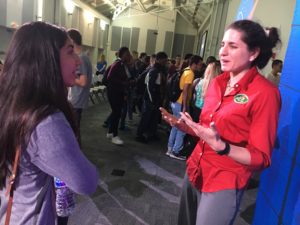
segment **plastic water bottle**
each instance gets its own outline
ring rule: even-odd
[[[54,180],[55,187],[56,191],[56,211],[58,216],[62,217],[66,217],[70,216],[73,212],[75,207],[74,193],[68,188],[64,182],[59,179],[55,177]]]

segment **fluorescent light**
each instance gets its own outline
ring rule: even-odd
[[[85,18],[88,24],[90,24],[94,22],[94,15],[89,11],[85,10],[84,13]]]
[[[38,0],[37,3],[37,21],[42,21],[43,11],[43,0]]]
[[[73,14],[74,8],[75,7],[74,3],[70,0],[64,0],[64,6],[68,14]]]
[[[107,23],[105,21],[101,20],[100,21],[100,26],[101,30],[105,30]]]

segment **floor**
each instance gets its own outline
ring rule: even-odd
[[[135,142],[134,138],[137,124],[139,120],[138,114],[134,114],[134,122],[128,125],[129,129],[125,131],[120,131],[119,135],[125,142],[124,146],[117,146],[112,144],[106,137],[107,130],[101,126],[103,122],[110,111],[107,102],[101,99],[101,103],[91,104],[83,113],[81,133],[82,133],[83,153],[97,166],[100,175],[98,187],[97,191],[91,196],[77,196],[77,205],[74,213],[69,220],[69,225],[175,225],[177,218],[179,202],[183,177],[185,172],[185,162],[170,158],[165,155],[167,139],[167,133],[161,129],[159,131],[160,141],[153,142],[146,144]],[[251,224],[256,196],[258,183],[257,179],[252,181],[249,188],[245,193],[241,206],[239,215],[235,221],[235,225],[246,225]]]

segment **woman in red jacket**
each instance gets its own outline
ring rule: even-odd
[[[219,56],[223,73],[212,81],[205,98],[205,103],[198,123],[193,122],[190,116],[186,113],[178,120],[162,109],[163,118],[171,124],[186,132],[200,138],[191,156],[187,162],[187,168],[180,205],[178,223],[180,225],[232,225],[235,219],[243,192],[253,172],[257,170],[261,170],[269,166],[271,162],[271,153],[275,142],[278,119],[281,103],[280,95],[278,89],[261,75],[257,69],[265,66],[272,55],[272,49],[280,41],[276,29],[271,29],[268,36],[260,24],[247,20],[233,22],[227,29],[222,40]]]

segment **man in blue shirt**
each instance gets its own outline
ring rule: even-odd
[[[77,77],[75,81],[75,85],[69,89],[68,98],[74,108],[79,134],[78,141],[80,142],[80,125],[82,110],[88,106],[89,94],[91,84],[92,80],[92,65],[88,57],[82,50],[82,36],[78,30],[74,29],[69,29],[68,32],[70,38],[72,39],[74,47],[74,51],[79,57],[81,61],[81,65],[79,67],[77,71]]]

